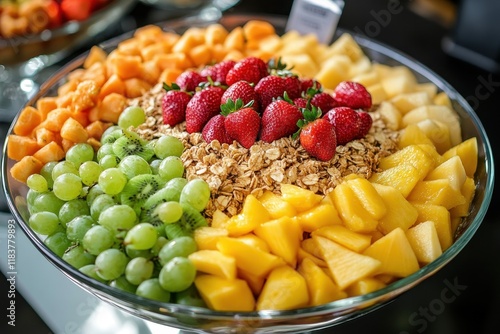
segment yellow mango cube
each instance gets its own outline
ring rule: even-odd
[[[213,275],[204,274],[196,276],[194,283],[202,298],[210,309],[218,311],[251,311],[255,310],[255,299],[252,292],[247,283],[247,282],[241,279],[228,279]]]
[[[312,232],[312,236],[321,236],[336,242],[341,245],[349,249],[357,252],[361,252],[369,246],[371,242],[371,237],[370,235],[354,232],[345,227],[341,225],[331,225],[322,227]]]
[[[316,205],[321,201],[323,197],[307,189],[302,188],[298,186],[289,184],[282,183],[280,186],[283,199],[290,204],[299,212],[305,211],[310,209]]]
[[[253,195],[249,194],[245,199],[241,213],[231,217],[226,224],[226,228],[230,236],[237,236],[246,234],[253,231],[256,227],[272,218],[267,210],[257,198]]]
[[[245,280],[253,293],[257,297],[261,292],[265,282],[265,278],[254,275],[254,274],[241,269],[237,269],[237,274],[238,278]]]
[[[188,257],[193,263],[198,271],[205,273],[214,275],[222,277],[228,279],[236,279],[236,262],[234,258],[226,255],[217,250],[207,250],[199,250],[195,252],[190,254]]]
[[[259,198],[259,200],[269,213],[272,219],[276,219],[280,218],[284,216],[294,217],[297,213],[297,212],[293,205],[286,201],[281,197],[268,190],[266,190]]]
[[[337,210],[333,204],[320,202],[321,203],[306,211],[299,213],[296,217],[302,231],[307,232],[311,232],[321,227],[331,225],[338,224],[342,223]]]
[[[406,235],[411,246],[414,251],[418,261],[423,264],[427,264],[438,258],[442,253],[442,251],[437,232],[434,222],[430,221],[426,221],[418,224],[406,231]]]

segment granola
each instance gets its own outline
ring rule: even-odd
[[[271,143],[259,141],[248,150],[235,142],[231,144],[220,144],[217,140],[207,144],[203,139],[201,133],[188,134],[183,123],[173,127],[163,124],[161,104],[163,93],[161,85],[157,85],[141,97],[130,100],[130,105],[140,105],[146,112],[147,118],[145,123],[136,129],[140,135],[149,140],[168,134],[181,138],[186,148],[181,158],[184,162],[187,179],[202,178],[210,185],[212,196],[204,214],[210,219],[214,211],[218,209],[231,216],[240,212],[245,198],[249,193],[259,197],[266,189],[279,194],[279,184],[284,183],[294,184],[321,194],[326,194],[334,188],[344,176],[355,173],[368,179],[377,169],[380,159],[397,151],[397,132],[388,129],[375,107],[370,113],[374,121],[369,134],[362,139],[352,141],[343,146],[339,145],[332,160],[324,162],[311,158],[298,142],[290,137],[282,138]]]

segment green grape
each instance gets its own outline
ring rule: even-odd
[[[99,185],[105,193],[111,195],[115,195],[121,192],[126,184],[127,183],[127,179],[125,175],[122,171],[117,168],[110,168],[103,171],[100,175],[98,181]]]
[[[87,161],[93,161],[95,153],[93,148],[90,144],[86,143],[77,143],[70,148],[66,153],[65,159],[73,163],[75,167],[79,168],[81,164]]]
[[[80,177],[74,174],[70,173],[66,173],[59,176],[54,180],[53,189],[53,193],[59,198],[64,201],[72,200],[76,198],[81,194],[83,185]]]
[[[133,259],[134,258],[141,257],[149,259],[153,257],[153,255],[150,249],[139,250],[126,246],[125,248],[125,252],[129,258]]]
[[[108,229],[100,225],[95,225],[88,229],[85,233],[82,240],[82,245],[87,252],[93,255],[98,255],[103,251],[112,247],[115,241],[113,233]]]
[[[85,199],[74,199],[64,203],[59,211],[59,220],[64,227],[70,221],[74,218],[79,216],[90,215],[90,209]]]
[[[62,257],[66,250],[70,247],[72,243],[67,237],[65,231],[60,231],[50,235],[44,240],[44,244],[53,252],[57,255],[57,256]]]
[[[106,280],[103,279],[97,275],[95,264],[89,264],[79,268],[79,271],[90,277],[95,279],[103,283],[106,283]]]
[[[169,241],[166,237],[162,236],[158,236],[157,240],[154,246],[150,249],[150,253],[154,256],[158,256],[158,255],[160,251],[166,243],[170,242]]]
[[[157,140],[154,146],[154,150],[155,154],[158,158],[163,159],[169,156],[175,156],[180,157],[184,150],[184,145],[181,140],[173,136],[169,135],[164,135]]]
[[[91,186],[97,183],[99,176],[101,173],[103,169],[97,162],[93,161],[86,161],[81,164],[79,168],[79,175],[82,181],[82,183],[88,186]]]
[[[52,189],[53,180],[52,175],[52,171],[55,165],[59,164],[58,163],[57,161],[50,161],[52,162],[47,162],[41,169],[39,173],[41,175],[47,180],[48,188],[51,189]]]
[[[116,204],[105,209],[99,216],[98,223],[117,233],[121,231],[128,231],[135,225],[137,220],[137,216],[133,208],[129,206],[120,204]]]
[[[140,250],[148,249],[154,246],[157,240],[158,236],[156,229],[152,224],[148,223],[139,223],[131,228],[127,233],[124,240],[124,244],[128,247],[134,248]]]
[[[34,173],[36,174],[33,174],[28,177],[26,182],[28,187],[33,190],[39,192],[44,192],[48,191],[48,183],[44,176],[40,174]]]
[[[31,209],[30,209],[33,205],[35,200],[41,193],[38,192],[31,189],[28,189],[28,191],[26,197],[27,202],[28,206],[28,208],[30,211],[31,213]]]
[[[131,293],[135,294],[136,292],[137,286],[132,284],[128,281],[124,275],[123,275],[112,281],[109,284],[109,286]]]
[[[158,175],[158,173],[159,167],[162,161],[162,159],[155,159],[150,162],[150,166],[152,174],[157,175]]]
[[[68,239],[77,242],[81,243],[86,233],[95,223],[95,222],[90,215],[76,217],[67,223],[66,231]]]
[[[113,126],[108,127],[103,133],[101,137],[101,143],[105,143],[107,140],[107,136],[116,131],[120,131],[120,133],[122,129],[120,126],[116,125],[111,125]]]
[[[187,236],[184,236],[168,241],[161,249],[158,255],[159,262],[163,266],[165,265],[173,259],[177,257],[187,257],[198,249],[195,241],[193,237]]]
[[[50,235],[54,233],[58,228],[60,224],[58,216],[52,212],[45,212],[41,211],[43,212],[38,212],[31,215],[28,222],[30,227],[37,233],[44,235]]]
[[[128,258],[121,250],[112,248],[102,251],[95,259],[96,271],[98,276],[105,280],[113,280],[119,277],[124,274],[126,266],[128,262]]]
[[[182,161],[179,157],[175,156],[169,156],[162,160],[158,170],[158,174],[163,180],[168,181],[174,178],[182,177],[184,173],[184,166]]]
[[[91,206],[96,197],[102,194],[105,194],[98,184],[94,184],[93,186],[89,187],[89,189],[87,194],[86,199],[85,199],[89,207]]]
[[[182,217],[183,211],[182,206],[178,202],[174,201],[165,202],[160,204],[156,207],[154,211],[158,216],[158,217],[162,222],[167,224],[176,222]]]
[[[129,180],[135,176],[143,174],[152,174],[151,168],[148,162],[143,158],[137,155],[127,155],[119,162],[118,167],[126,176]]]
[[[110,154],[103,157],[99,160],[99,164],[103,170],[110,169],[108,168],[113,168],[117,167],[119,162],[119,158],[115,155],[114,154]]]
[[[90,207],[90,214],[93,219],[97,222],[98,222],[100,214],[106,209],[116,204],[116,203],[112,196],[104,193],[102,194],[96,196],[96,197],[93,201]]]
[[[207,307],[206,303],[204,301],[201,297],[195,285],[193,284],[185,290],[180,291],[175,294],[175,302],[178,304],[189,306],[202,307]]]
[[[166,290],[172,292],[178,292],[186,289],[193,284],[197,271],[195,266],[192,261],[185,257],[179,257],[174,258],[164,265],[161,270],[158,277],[161,287]]]
[[[159,282],[159,278],[151,278],[144,281],[137,287],[136,294],[139,296],[150,299],[162,302],[170,302],[170,293],[162,288]]]
[[[125,276],[128,281],[134,285],[138,285],[144,281],[152,277],[154,269],[154,263],[146,258],[141,257],[137,257],[130,260],[127,265],[125,271]]]
[[[78,176],[78,170],[76,166],[71,162],[66,160],[58,162],[53,168],[51,173],[52,179],[52,180],[56,181],[57,177],[63,174],[70,173]]]
[[[81,245],[74,245],[76,246],[71,246],[66,250],[62,256],[62,259],[74,267],[78,269],[84,266],[89,264],[93,264],[96,259],[95,256],[85,251]]]
[[[53,192],[45,192],[47,193],[42,193],[37,196],[34,200],[33,204],[30,211],[32,213],[44,211],[47,211],[55,213],[57,215],[65,202],[57,197]]]
[[[112,147],[112,143],[106,143],[102,145],[101,145],[96,154],[97,163],[98,162],[100,162],[103,157],[109,155],[114,155],[113,149]]]
[[[181,193],[179,203],[185,203],[190,204],[192,207],[201,212],[205,209],[209,201],[210,197],[210,188],[207,182],[202,179],[192,179],[183,188]]]
[[[118,119],[118,126],[125,129],[131,126],[136,127],[144,123],[146,118],[144,109],[138,106],[129,106],[123,110]]]

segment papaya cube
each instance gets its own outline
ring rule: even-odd
[[[411,246],[414,251],[418,261],[423,264],[427,264],[433,261],[441,255],[442,251],[437,232],[434,222],[430,221],[426,221],[418,224],[406,231],[406,235]]]
[[[405,277],[419,270],[419,264],[416,256],[408,240],[404,231],[400,228],[396,228],[375,242],[363,252],[364,255],[380,261],[381,265],[378,269],[377,274],[386,274],[398,277]]]
[[[256,308],[258,311],[265,310],[289,310],[304,307],[309,304],[309,293],[307,284],[305,278],[294,269],[286,265],[273,269],[269,275],[259,296],[256,304]]]
[[[203,274],[197,276],[194,283],[202,298],[210,309],[221,311],[253,311],[255,307],[255,300],[253,294],[246,281],[241,279],[229,279],[213,275]]]

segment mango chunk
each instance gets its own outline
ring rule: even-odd
[[[194,283],[202,298],[210,309],[221,311],[253,311],[255,308],[255,300],[251,290],[248,285],[247,282],[241,279],[229,279],[213,275],[202,274],[197,276]]]
[[[205,273],[214,275],[229,279],[236,279],[236,262],[234,258],[229,256],[225,255],[219,251],[215,250],[199,250],[190,254],[188,257],[193,263],[198,271]]]
[[[241,213],[233,216],[227,221],[226,228],[230,236],[237,236],[241,235],[246,234],[253,231],[257,227],[261,224],[271,219],[271,217],[268,211],[256,197],[250,194],[245,198],[245,199]]]

